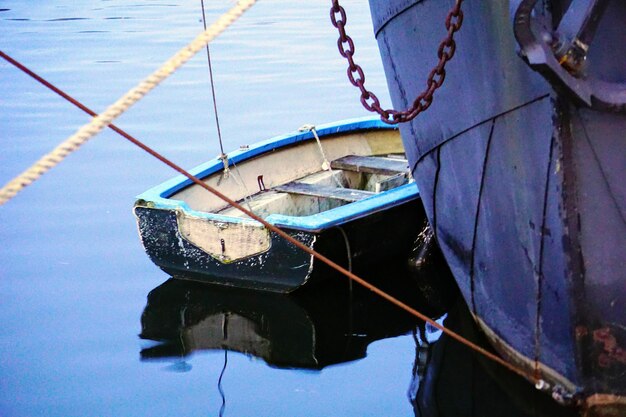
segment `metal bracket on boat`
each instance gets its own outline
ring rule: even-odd
[[[564,14],[556,30],[551,29],[551,24],[546,25],[537,18],[535,8],[539,0],[520,0],[514,12],[514,34],[521,48],[520,53],[530,66],[550,82],[554,87],[571,95],[580,103],[595,108],[619,112],[626,112],[626,85],[622,83],[614,83],[587,76],[585,72],[587,55],[600,20],[607,7],[609,0],[573,0]]]
[[[257,178],[258,185],[259,187],[259,191],[261,191],[262,192],[267,190],[266,187],[264,183],[263,175],[259,175]]]

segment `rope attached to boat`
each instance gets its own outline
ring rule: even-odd
[[[310,131],[313,135],[315,139],[321,156],[323,161],[321,166],[322,170],[330,172],[332,181],[340,188],[345,188],[339,179],[334,175],[333,170],[324,150],[323,146],[320,139],[316,129],[314,125],[310,124],[306,124],[297,129],[301,132],[305,132]]]
[[[252,6],[258,0],[240,0],[237,4],[224,14],[202,33],[168,60],[158,69],[129,91],[99,115],[95,115],[93,120],[79,129],[76,133],[68,138],[52,151],[45,155],[29,168],[5,185],[0,190],[0,205],[4,204],[27,186],[31,184],[98,133],[171,75],[239,18],[242,14]],[[6,55],[2,53],[2,57],[6,59]]]
[[[323,160],[321,167],[325,172],[331,170],[330,163],[326,155],[316,130],[315,126],[310,124],[306,124],[297,129],[302,132],[306,132],[311,131],[316,141],[318,148]]]
[[[420,312],[368,282],[328,258],[305,245],[282,230],[273,225],[214,188],[205,183],[148,146],[113,124],[108,124],[110,128],[141,149],[201,187],[258,222],[269,230],[342,274],[351,280],[357,283],[421,320],[430,324],[455,340],[496,363],[523,377],[536,382],[536,386],[540,386],[544,389],[550,388],[547,383],[532,373],[528,372],[512,363],[510,363],[457,333],[447,328]],[[0,56],[51,90],[92,116],[96,116],[95,112],[33,72],[1,51]]]

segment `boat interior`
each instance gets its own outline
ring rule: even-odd
[[[323,138],[319,145],[314,141],[309,141],[285,148],[277,149],[232,165],[227,173],[220,170],[206,177],[204,181],[237,201],[261,217],[276,214],[291,216],[309,216],[369,197],[405,184],[410,180],[408,167],[399,133],[394,130],[382,130],[339,135]],[[246,217],[243,213],[232,207],[193,184],[173,194],[168,198],[183,201],[193,210],[218,214],[231,217]]]
[[[407,162],[403,155],[371,156],[361,156],[349,155],[330,162],[330,169],[313,173],[297,180],[262,191],[242,200],[241,203],[255,213],[263,217],[273,214],[280,214],[292,216],[306,216],[315,214],[370,197],[380,192],[395,188],[408,182],[407,167]],[[220,214],[233,217],[246,217],[242,212],[233,207],[228,207],[217,212]]]

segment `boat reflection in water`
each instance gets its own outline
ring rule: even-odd
[[[161,342],[140,352],[142,360],[186,356],[197,350],[229,350],[259,357],[272,367],[318,370],[330,365],[364,358],[369,344],[377,340],[406,334],[416,327],[419,320],[379,297],[355,284],[351,291],[346,280],[330,280],[310,289],[290,295],[224,288],[186,281],[170,279],[149,293],[147,304],[141,318],[142,331],[139,337]],[[402,294],[416,294],[415,288],[406,288]],[[411,283],[398,281],[393,284],[406,287]]]
[[[140,337],[160,343],[141,351],[141,360],[174,359],[173,370],[185,371],[191,367],[179,359],[199,350],[215,350],[234,351],[261,358],[273,368],[320,370],[327,366],[365,358],[368,344],[378,340],[413,332],[416,343],[415,364],[405,372],[413,377],[408,390],[408,401],[412,404],[416,417],[497,416],[561,417],[578,415],[574,409],[560,406],[545,393],[537,390],[520,377],[482,357],[367,290],[355,284],[351,290],[346,280],[330,280],[289,295],[227,288],[174,279],[170,279],[150,292],[141,320],[142,330]],[[491,349],[460,298],[445,297],[445,304],[435,302],[438,298],[424,298],[425,287],[432,288],[449,279],[445,272],[432,265],[427,270],[429,275],[416,282],[396,271],[372,272],[371,276],[394,277],[375,284],[391,294],[404,296],[403,301],[433,317],[442,317],[440,323],[487,349]],[[444,316],[445,305],[451,311]]]
[[[415,333],[416,347],[416,358],[413,370],[413,378],[409,391],[409,399],[413,405],[416,417],[455,417],[459,416],[478,417],[567,417],[580,416],[576,409],[558,405],[549,395],[536,389],[524,379],[472,351],[433,327],[421,325]],[[465,305],[460,302],[451,311],[443,322],[445,326],[487,349],[493,351],[482,333],[478,330]]]

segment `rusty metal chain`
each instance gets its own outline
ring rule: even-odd
[[[337,28],[339,32],[338,46],[341,56],[347,59],[349,65],[347,70],[348,80],[361,91],[360,101],[368,111],[378,113],[382,121],[389,124],[397,124],[410,121],[431,106],[435,91],[442,86],[446,76],[445,65],[454,56],[456,49],[454,35],[461,27],[463,20],[463,13],[461,9],[462,0],[456,0],[455,4],[448,13],[445,23],[447,34],[440,44],[437,53],[439,60],[438,64],[431,70],[426,82],[427,88],[416,97],[411,107],[403,111],[382,108],[376,95],[364,87],[365,77],[363,69],[353,60],[355,49],[354,41],[347,34],[345,28],[347,21],[345,9],[339,4],[339,0],[332,0],[332,6],[330,10],[330,16],[333,26]]]

